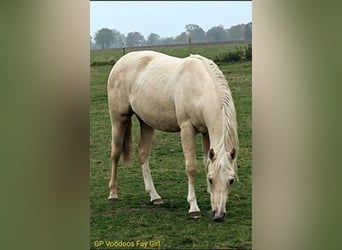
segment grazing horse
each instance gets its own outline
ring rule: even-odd
[[[211,200],[211,216],[216,221],[224,219],[226,211],[226,202],[237,172],[238,140],[236,114],[232,96],[225,77],[214,62],[199,55],[191,55],[186,58],[178,58],[152,51],[131,52],[119,59],[110,72],[108,82],[108,100],[112,129],[111,154],[112,168],[109,186],[110,193],[108,199],[112,202],[118,200],[117,185],[117,170],[119,158],[122,152],[124,164],[130,161],[132,142],[131,135],[132,126],[131,117],[134,113],[140,122],[140,138],[138,146],[138,153],[146,190],[150,196],[150,201],[156,204],[162,204],[162,199],[155,189],[149,167],[149,156],[155,129],[167,132],[180,132],[182,147],[185,159],[186,172],[188,179],[188,193],[187,200],[190,204],[189,216],[193,218],[200,217],[200,210],[197,204],[194,186],[194,181],[197,171],[197,167],[195,151],[195,137],[197,133],[202,133],[202,144],[208,189]]]

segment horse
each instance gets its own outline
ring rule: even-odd
[[[238,139],[235,107],[228,83],[218,66],[211,60],[199,55],[191,55],[185,58],[173,57],[159,52],[146,50],[131,52],[121,57],[112,68],[107,83],[109,113],[112,127],[111,154],[112,165],[108,201],[113,202],[118,200],[117,183],[117,171],[119,159],[122,153],[124,165],[130,162],[132,147],[132,123],[131,118],[134,113],[140,123],[140,137],[138,145],[138,154],[146,191],[150,196],[150,201],[154,204],[163,204],[162,198],[156,191],[150,171],[149,162],[149,157],[155,130],[167,132],[179,132],[185,161],[186,174],[188,178],[188,191],[187,200],[190,205],[188,213],[190,218],[200,218],[200,210],[197,203],[194,186],[195,177],[197,173],[197,166],[195,150],[195,138],[197,134],[202,133],[202,148],[207,181],[207,190],[210,195],[211,205],[211,217],[216,221],[221,221],[226,215],[226,203],[233,183],[237,176]]]

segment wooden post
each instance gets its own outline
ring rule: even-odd
[[[190,55],[192,53],[191,46],[191,37],[189,35],[189,49]]]
[[[123,41],[122,43],[123,55],[127,54],[126,53],[124,43]]]

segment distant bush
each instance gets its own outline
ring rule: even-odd
[[[252,60],[252,44],[248,44],[245,48],[245,59],[248,60]]]
[[[235,62],[242,61],[244,57],[244,49],[243,51],[242,47],[234,47],[236,48],[232,49],[225,53],[221,55],[215,57],[214,60],[216,62]]]
[[[104,60],[95,60],[92,62],[91,62],[90,66],[98,66],[109,65],[113,65],[117,62],[116,61],[114,58],[110,58],[110,59],[106,61]]]
[[[251,44],[248,44],[248,45],[244,47],[238,46],[234,48],[232,48],[228,51],[214,56],[213,59],[214,62],[219,64],[225,62],[239,62],[245,60],[252,60],[252,48]]]
[[[90,66],[97,66],[108,65],[108,62],[106,61],[96,60],[92,62],[91,62]]]
[[[108,62],[110,65],[114,65],[116,62],[117,61],[113,58],[112,58],[108,60]]]
[[[224,61],[229,62],[237,62],[242,60],[244,56],[244,49],[243,51],[242,47],[237,47],[233,50],[229,51],[227,55],[224,57]]]

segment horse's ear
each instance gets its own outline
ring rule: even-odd
[[[211,148],[209,151],[209,158],[212,162],[213,161],[216,159],[214,150]]]
[[[236,157],[236,149],[234,148],[233,147],[230,153],[230,157],[233,161]]]

